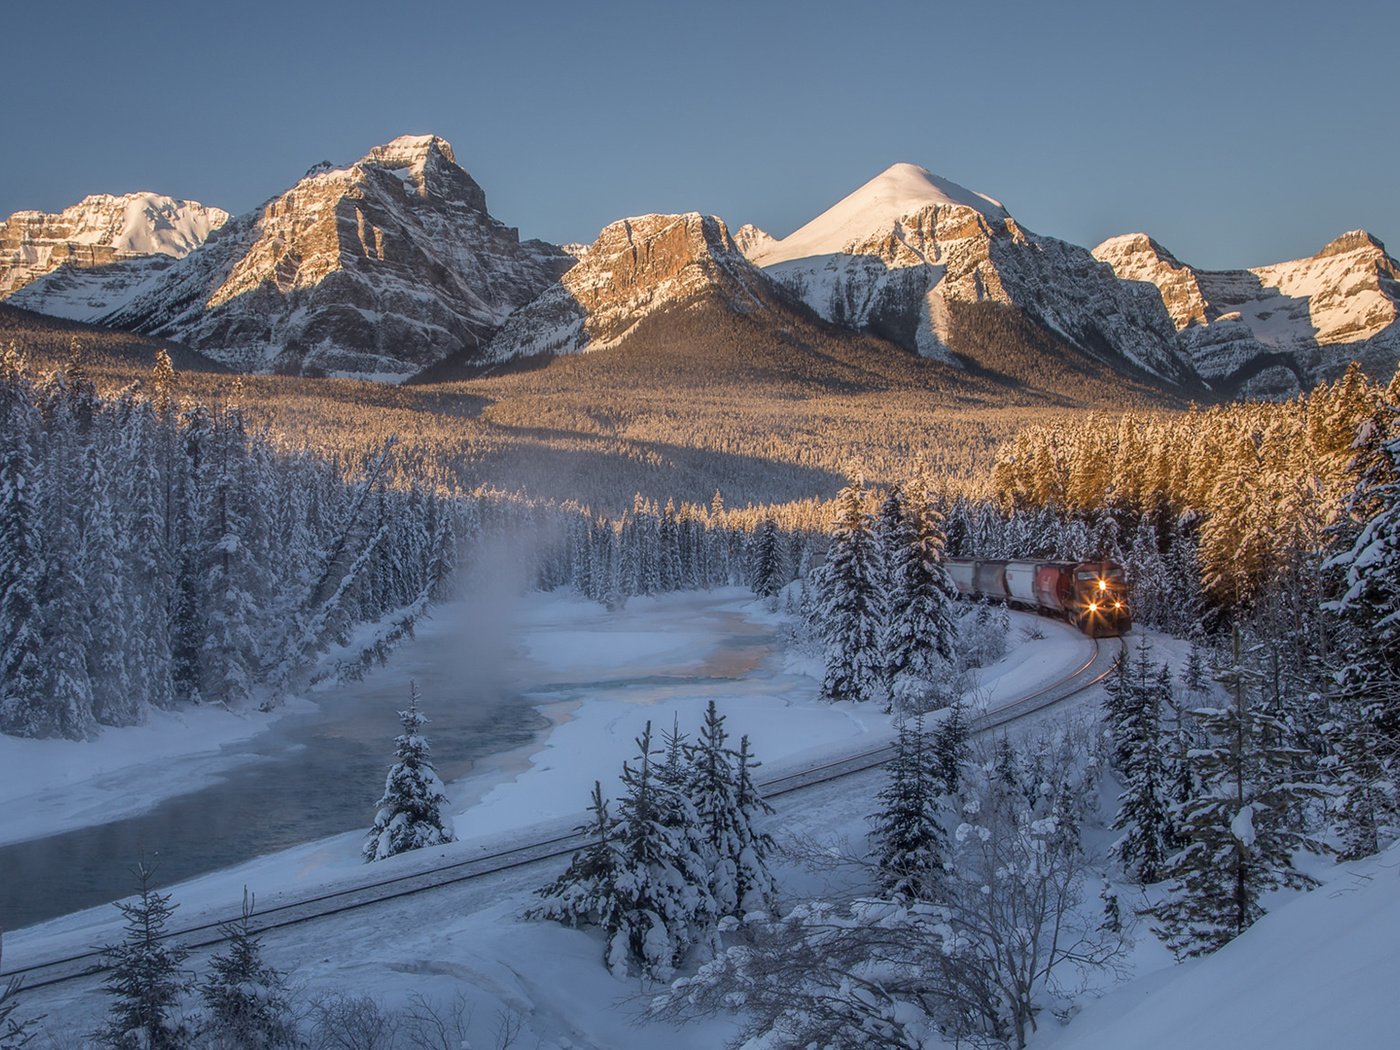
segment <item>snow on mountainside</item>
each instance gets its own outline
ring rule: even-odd
[[[24,308],[74,319],[86,319],[111,308],[109,304],[121,300],[136,281],[142,281],[198,248],[231,217],[224,211],[192,201],[178,200],[146,191],[119,196],[96,194],[56,214],[33,211],[19,211],[0,223],[0,297]],[[113,264],[135,262],[134,276],[109,273]],[[34,283],[48,277],[40,288]]]
[[[1177,353],[1175,330],[1158,297],[1119,279],[1085,249],[1027,231],[996,201],[910,164],[896,164],[788,237],[777,241],[749,240],[752,261],[830,322],[887,337],[928,357],[950,359],[954,307],[989,302],[1013,308],[1101,363],[1139,369],[1171,382],[1190,384],[1195,376]]]
[[[720,296],[736,313],[765,308],[764,295],[772,293],[765,278],[743,257],[722,220],[690,212],[682,215],[648,215],[620,220],[607,226],[563,279],[510,318],[485,350],[484,359],[494,361],[573,353],[615,345],[649,314],[661,308],[681,304],[708,292]]]
[[[200,249],[149,280],[127,270],[133,294],[100,318],[84,318],[186,343],[239,370],[345,374],[398,380],[446,357],[482,346],[509,314],[553,282],[574,260],[553,246],[519,239],[517,232],[489,216],[483,189],[457,164],[450,145],[434,135],[400,137],[341,169],[322,163],[284,194],[227,224]]]
[[[1393,373],[1400,350],[1400,267],[1375,237],[1360,230],[1342,234],[1312,257],[1245,270],[1205,271],[1185,264],[1144,233],[1113,237],[1092,250],[1095,257],[1111,266],[1120,279],[1154,286],[1178,330],[1183,352],[1206,381],[1239,387],[1253,394],[1287,394],[1340,374],[1351,360],[1358,360],[1374,375],[1384,378]]]

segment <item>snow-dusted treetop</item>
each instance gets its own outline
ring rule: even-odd
[[[762,246],[752,259],[757,265],[764,266],[795,259],[838,253],[891,229],[898,220],[933,205],[954,206],[970,208],[993,220],[1004,220],[1008,215],[999,201],[965,188],[912,163],[896,163],[786,238]]]

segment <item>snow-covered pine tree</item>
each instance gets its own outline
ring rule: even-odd
[[[110,970],[103,986],[112,1000],[107,1023],[92,1035],[99,1045],[116,1050],[187,1050],[193,1033],[179,1012],[182,999],[190,985],[190,976],[181,969],[189,950],[166,940],[168,923],[176,907],[168,894],[159,894],[152,888],[153,868],[141,861],[134,870],[141,887],[135,901],[116,903],[124,921],[125,937],[121,942],[105,946],[102,951]]]
[[[932,732],[931,758],[943,792],[946,796],[956,796],[961,785],[963,768],[970,754],[970,731],[964,703],[959,697],[949,707],[945,716]]]
[[[944,566],[944,541],[941,516],[934,501],[922,486],[912,486],[907,498],[896,487],[885,500],[881,510],[881,536],[890,596],[883,639],[885,676],[895,702],[912,709],[936,706],[949,695],[958,634],[953,604],[957,592]]]
[[[770,598],[777,595],[785,581],[782,553],[777,523],[770,515],[763,519],[749,544],[748,575],[749,588],[760,598]]]
[[[1337,704],[1341,733],[1337,748],[1343,763],[1339,782],[1344,795],[1338,809],[1344,856],[1357,857],[1376,852],[1400,833],[1400,405],[1386,404],[1382,413],[1362,425],[1353,444],[1355,485],[1347,501],[1347,514],[1337,531],[1351,544],[1331,559],[1327,566],[1343,578],[1342,596],[1328,607],[1340,617],[1344,626]]]
[[[611,972],[622,977],[634,963],[644,977],[666,980],[698,939],[709,940],[716,918],[703,858],[692,850],[690,836],[668,821],[668,815],[688,808],[693,822],[694,810],[684,798],[657,778],[650,721],[638,741],[636,764],[624,763],[622,779],[625,790],[615,820],[608,817],[600,786],[595,786],[593,812],[598,843],[577,855],[561,880],[539,892],[545,901],[527,913],[532,917],[549,918],[569,924],[595,923],[603,927],[607,940],[604,958]]]
[[[864,508],[865,492],[863,482],[858,479],[841,490],[836,499],[836,516],[827,557],[820,574],[818,622],[825,645],[826,664],[821,695],[831,701],[868,701],[882,696],[884,673],[881,641],[886,595],[883,588],[883,568],[871,517]]]
[[[362,851],[366,862],[381,860],[406,851],[455,841],[451,818],[443,811],[449,800],[429,756],[429,745],[421,731],[428,721],[418,709],[419,695],[415,684],[410,685],[410,708],[399,712],[403,731],[396,739],[396,760],[389,771],[375,820]]]
[[[253,900],[245,888],[240,919],[222,926],[220,930],[227,943],[227,949],[210,957],[209,970],[199,989],[206,1009],[199,1031],[211,1050],[293,1050],[300,1045],[286,975],[263,960],[261,942],[252,929]]]
[[[1172,880],[1166,898],[1149,912],[1157,921],[1154,931],[1179,957],[1212,953],[1248,928],[1264,913],[1258,901],[1265,892],[1280,887],[1310,889],[1317,882],[1294,866],[1294,852],[1311,844],[1303,832],[1305,805],[1320,794],[1314,787],[1292,781],[1290,774],[1297,760],[1297,750],[1287,745],[1288,727],[1262,711],[1257,697],[1258,675],[1242,660],[1236,633],[1234,664],[1219,677],[1231,698],[1229,707],[1193,711],[1210,744],[1187,753],[1200,786],[1198,795],[1181,808],[1176,824],[1187,845],[1169,859],[1165,875]]]
[[[724,719],[713,700],[708,703],[698,741],[690,750],[690,781],[685,787],[686,794],[694,802],[703,849],[709,866],[708,888],[714,900],[717,916],[740,916],[751,911],[770,911],[774,903],[773,878],[766,865],[773,840],[755,823],[772,811],[756,792],[749,777],[753,765],[745,747],[742,755],[728,747]]]
[[[553,920],[571,927],[594,925],[601,929],[605,938],[605,959],[611,970],[626,973],[632,917],[625,910],[627,899],[619,888],[625,876],[625,862],[617,835],[617,820],[611,816],[599,782],[595,781],[590,808],[591,820],[575,829],[590,836],[590,842],[585,848],[574,853],[568,867],[553,883],[536,891],[542,901],[525,912],[525,918]]]
[[[1111,827],[1124,833],[1112,845],[1111,853],[1137,881],[1147,884],[1160,880],[1174,839],[1169,797],[1171,772],[1164,751],[1161,724],[1163,703],[1170,698],[1169,686],[1152,669],[1149,644],[1144,636],[1139,643],[1132,670],[1127,676],[1127,704],[1116,710],[1111,732],[1123,788],[1118,797],[1119,807]]]
[[[684,585],[684,575],[674,501],[668,500],[662,512],[658,528],[658,563],[660,588],[662,592],[669,592],[681,589]]]
[[[873,827],[869,837],[882,891],[894,897],[909,900],[938,901],[949,843],[942,822],[943,780],[921,714],[900,721],[893,759],[886,766],[887,781],[877,795],[881,809],[871,817]]]
[[[778,898],[776,882],[769,866],[769,858],[775,847],[773,838],[763,827],[765,820],[775,812],[760,793],[753,779],[753,771],[761,765],[751,754],[749,736],[742,735],[737,759],[736,784],[736,826],[739,848],[735,861],[735,885],[740,913],[763,912],[774,913]]]
[[[0,731],[29,737],[46,732],[43,647],[43,614],[39,604],[41,591],[38,511],[32,490],[36,477],[29,441],[35,415],[23,392],[6,396],[4,425],[7,439],[0,460]],[[10,377],[6,384],[19,383],[18,377]]]

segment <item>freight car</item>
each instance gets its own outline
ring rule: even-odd
[[[1106,561],[1076,563],[1064,562],[963,559],[948,559],[945,565],[960,594],[1005,602],[1059,615],[1092,637],[1122,635],[1132,627],[1122,566]]]

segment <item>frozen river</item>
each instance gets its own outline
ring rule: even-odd
[[[483,610],[462,602],[446,605],[392,656],[390,665],[355,681],[314,692],[315,709],[286,715],[255,736],[226,747],[206,763],[220,772],[199,778],[191,791],[160,791],[161,765],[152,763],[112,779],[110,805],[117,812],[131,812],[131,793],[166,795],[145,811],[105,821],[99,813],[89,825],[0,847],[0,928],[13,929],[125,896],[133,889],[131,868],[142,856],[157,863],[157,882],[166,885],[311,840],[368,826],[392,755],[398,708],[406,706],[409,678],[416,681],[423,698],[435,762],[445,782],[469,776],[476,782],[495,769],[503,776],[524,763],[550,722],[538,710],[542,704],[564,712],[588,698],[652,704],[681,689],[693,694],[728,687],[771,657],[775,629],[751,622],[735,610],[731,595],[696,596],[672,615],[684,615],[684,628],[663,613],[636,624],[625,665],[596,659],[598,631],[609,624],[598,607],[576,602],[524,602]]]

